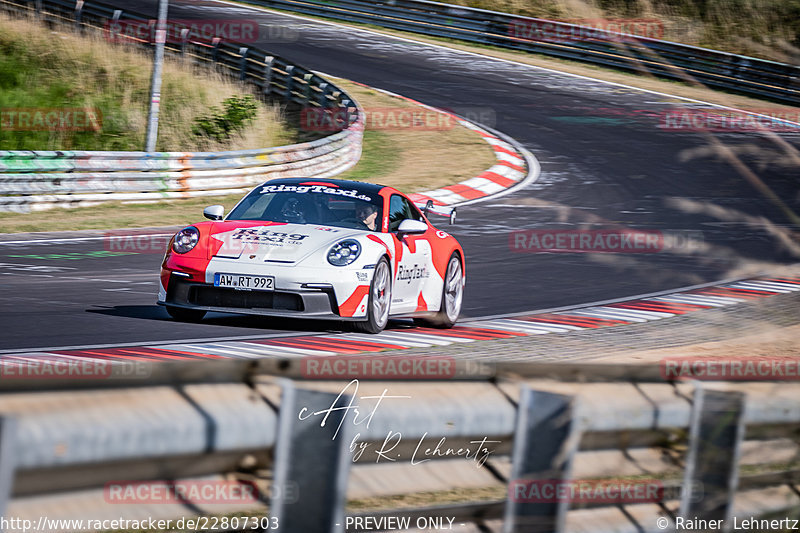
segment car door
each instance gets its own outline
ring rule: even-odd
[[[407,198],[394,194],[390,197],[388,218],[389,222],[389,231],[392,235],[397,253],[397,266],[394,273],[394,277],[391,312],[395,314],[413,312],[417,310],[420,302],[422,288],[426,281],[432,275],[431,252],[431,247],[426,234],[418,235],[399,234],[398,229],[403,220],[410,219],[425,221],[418,209]]]

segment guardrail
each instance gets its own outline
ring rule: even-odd
[[[600,29],[580,30],[581,26],[562,22],[518,16],[510,14],[422,0],[298,0],[247,0],[248,3],[351,22],[364,23],[431,36],[442,37],[536,53],[671,79],[696,83],[793,105],[800,103],[800,67],[781,63],[644,37],[625,35]]]
[[[190,40],[187,28],[180,43],[167,43],[167,53],[179,54],[196,62],[216,67],[241,81],[254,84],[262,95],[300,106],[343,109],[349,127],[318,140],[287,146],[241,151],[189,153],[180,152],[0,151],[0,211],[26,211],[61,206],[92,205],[103,201],[124,200],[147,200],[242,193],[269,178],[301,176],[330,177],[351,167],[360,159],[363,131],[363,112],[353,98],[334,84],[314,73],[285,59],[254,47],[223,42],[218,37],[207,43]],[[127,40],[146,47],[150,43],[125,35],[114,35],[115,23],[121,19],[140,20],[146,25],[154,25],[155,21],[139,14],[93,2],[58,0],[0,0],[0,7],[13,12],[34,14],[46,23],[73,25],[75,29],[101,31],[117,40]]]
[[[678,517],[709,521],[798,511],[800,498],[793,488],[800,480],[797,466],[800,383],[690,383],[665,381],[662,367],[644,365],[488,364],[445,357],[378,356],[337,357],[346,370],[324,370],[335,358],[265,359],[252,362],[164,363],[90,361],[99,372],[80,378],[81,373],[58,379],[32,379],[67,363],[29,358],[5,359],[0,382],[0,515],[37,522],[37,518],[171,518],[229,513],[238,509],[206,501],[115,501],[108,487],[145,484],[237,483],[259,488],[260,499],[239,510],[260,516],[267,512],[280,523],[279,531],[308,533],[353,530],[359,518],[393,517],[475,523],[480,531],[671,531]],[[344,500],[424,491],[431,494],[456,488],[466,491],[489,487],[488,498],[421,507],[346,512]],[[415,370],[385,382],[392,363]],[[560,487],[588,490],[568,497],[553,495]]]

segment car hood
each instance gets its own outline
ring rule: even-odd
[[[209,246],[209,258],[217,258],[236,259],[243,262],[256,264],[265,262],[282,263],[297,263],[321,248],[329,247],[343,238],[357,236],[366,233],[356,230],[303,224],[221,222],[215,224],[210,233]]]

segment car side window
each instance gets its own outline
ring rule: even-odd
[[[422,215],[416,207],[404,197],[397,195],[392,195],[390,200],[389,215],[389,232],[396,232],[402,221],[407,219],[422,220]]]

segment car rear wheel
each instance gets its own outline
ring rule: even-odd
[[[386,326],[388,321],[392,290],[391,283],[392,276],[391,269],[387,260],[383,258],[377,263],[370,287],[367,310],[367,320],[354,323],[354,328],[358,331],[371,334],[380,333]]]
[[[463,268],[460,256],[455,251],[449,259],[443,282],[441,309],[433,317],[415,319],[415,323],[422,325],[431,326],[441,328],[449,328],[453,326],[460,315],[463,298]]]
[[[183,322],[198,322],[202,320],[207,311],[170,306],[166,306],[167,313],[175,320]]]

